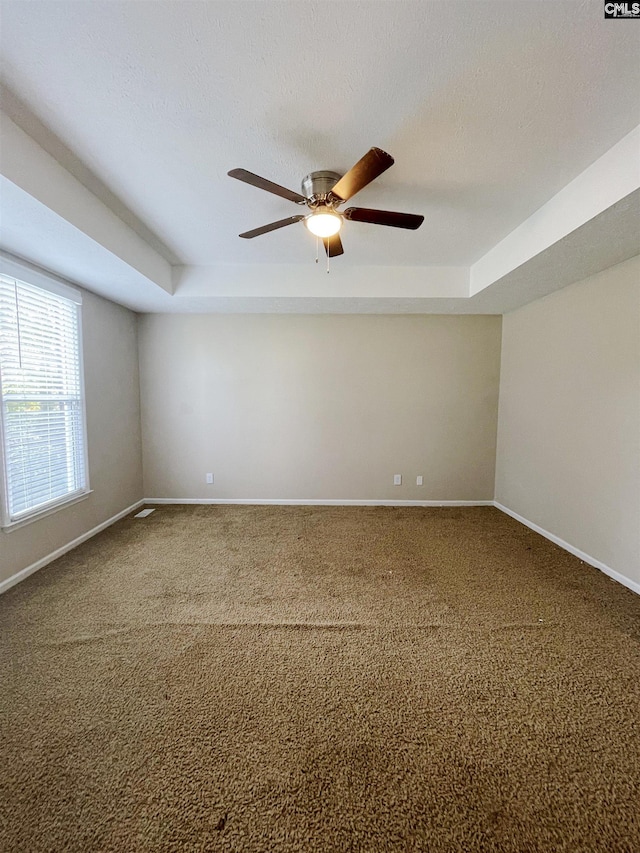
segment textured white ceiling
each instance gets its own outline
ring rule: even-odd
[[[90,177],[116,200],[170,249],[169,258],[186,264],[307,263],[316,251],[311,237],[300,224],[246,242],[237,238],[239,232],[297,212],[295,205],[226,177],[229,168],[244,167],[296,190],[305,173],[320,168],[344,171],[374,144],[393,154],[397,164],[357,197],[354,204],[423,213],[426,224],[416,233],[346,222],[343,235],[346,265],[470,265],[640,122],[640,28],[635,21],[604,21],[602,0],[395,2],[213,2],[63,2],[2,2],[2,80],[25,106],[24,123],[53,134],[39,140],[53,154],[58,143],[68,169]]]

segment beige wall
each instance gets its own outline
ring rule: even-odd
[[[141,448],[136,315],[126,309],[84,291],[82,308],[85,382],[90,482],[93,493],[84,500],[10,532],[0,532],[0,582],[8,578],[75,539],[142,498]]]
[[[504,316],[496,484],[496,501],[633,581],[640,583],[640,256]]]
[[[146,315],[139,320],[145,496],[149,498],[444,500],[489,500],[493,498],[501,319],[495,316],[213,315]],[[403,486],[393,487],[393,474],[403,474]],[[215,473],[214,486],[205,485],[205,472]],[[423,474],[424,486],[414,485],[417,474]]]
[[[10,533],[0,533],[0,582],[85,533],[142,498],[392,500],[491,500],[494,495],[503,505],[640,584],[640,258],[636,258],[507,315],[502,322],[502,375],[499,381],[501,318],[484,316],[147,315],[139,318],[125,309],[85,292],[83,312],[91,496],[82,502]],[[143,446],[141,442],[137,332],[142,390]],[[216,474],[213,487],[203,482],[207,470]],[[403,474],[403,486],[392,486],[393,473]],[[416,474],[424,475],[424,487],[415,486]]]

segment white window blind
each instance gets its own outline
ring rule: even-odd
[[[2,428],[5,492],[5,522],[16,522],[78,496],[87,490],[84,411],[80,343],[80,308],[76,302],[44,289],[0,275],[0,382],[2,393]]]

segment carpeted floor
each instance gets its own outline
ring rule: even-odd
[[[5,851],[395,851],[572,851],[640,851],[640,598],[493,508],[160,507],[148,519],[125,519],[0,597],[0,850]]]

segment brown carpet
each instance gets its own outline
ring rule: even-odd
[[[202,507],[161,507],[146,520],[127,518],[0,597],[0,850],[5,851],[481,851],[640,851],[640,598],[493,508],[400,508]]]

